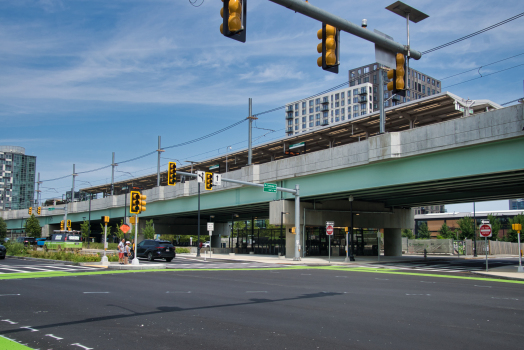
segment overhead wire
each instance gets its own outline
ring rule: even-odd
[[[500,26],[510,22],[524,16],[524,12],[507,19],[490,26],[470,34],[454,40],[450,42],[446,43],[425,51],[421,52],[422,55],[424,55],[438,50],[443,48],[457,43],[475,36],[483,33]]]
[[[454,84],[446,86],[445,88],[447,88],[461,84],[471,81],[483,78],[484,77],[485,77],[503,72],[508,70],[522,66],[524,66],[524,63],[512,67],[500,70],[492,73],[486,74],[482,76],[477,77],[467,80]]]
[[[473,71],[477,70],[477,71],[484,67],[486,67],[503,61],[516,57],[523,55],[524,55],[524,53],[522,53],[509,57],[493,62],[484,65],[478,66],[480,67],[473,68],[469,70],[459,73],[443,78],[439,79],[441,81],[446,79],[460,75]]]

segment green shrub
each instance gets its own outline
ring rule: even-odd
[[[104,249],[103,243],[84,243],[83,246],[83,248],[92,249]],[[116,250],[118,247],[118,243],[108,243],[108,250]]]
[[[177,247],[176,249],[176,253],[190,253],[190,249],[188,248],[183,248]]]
[[[18,256],[22,256],[26,255],[29,250],[30,246],[26,246],[22,243],[14,242],[8,241],[10,242],[6,242],[5,246],[7,250],[6,253],[7,255]]]

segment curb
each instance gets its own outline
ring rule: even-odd
[[[27,257],[13,256],[6,255],[6,258],[10,258],[14,259],[25,260],[35,261],[48,262],[60,263],[66,265],[80,266],[80,263],[72,262],[71,261],[57,260],[46,259],[38,258]]]
[[[483,273],[484,272],[470,271],[474,274],[479,275],[485,277],[502,279],[506,280],[523,281],[524,281],[524,279],[523,278],[519,278],[506,276],[494,275]]]

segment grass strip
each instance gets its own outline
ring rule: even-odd
[[[33,350],[33,348],[30,348],[15,341],[0,335],[0,349],[19,350]]]

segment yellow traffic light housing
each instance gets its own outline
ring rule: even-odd
[[[289,229],[290,233],[295,234],[296,234],[296,227],[293,227]]]
[[[109,223],[110,217],[108,216],[102,216],[101,218],[102,222],[106,223],[105,224]]]
[[[387,85],[387,89],[395,94],[405,96],[405,90],[404,92],[406,86],[405,81],[405,75],[406,71],[405,64],[406,63],[404,55],[400,53],[398,53],[395,58],[396,62],[396,69],[390,69],[387,73],[387,77],[391,80]]]
[[[323,23],[321,28],[317,33],[317,38],[323,42],[317,45],[317,52],[323,55],[317,59],[317,65],[324,70],[338,74],[338,67],[340,63],[340,30],[330,25]]]
[[[60,223],[60,230],[64,230],[64,221],[63,219]]]
[[[32,209],[34,208],[30,207],[28,209],[28,214],[31,215],[32,215]]]
[[[246,42],[246,24],[247,4],[247,0],[223,0],[223,6],[220,12],[223,22],[220,26],[220,32],[225,36],[241,42]]]
[[[176,162],[169,162],[168,165],[168,178],[167,182],[168,186],[175,186],[176,184]]]
[[[131,191],[130,212],[130,213],[134,214],[138,214],[144,211],[146,211],[146,201],[147,197],[146,195],[142,195],[139,191]]]
[[[37,207],[37,214],[40,215],[41,215],[41,207],[39,207],[41,206]]]
[[[70,230],[71,230],[71,225],[72,227],[71,223],[71,220],[67,220],[67,229]]]
[[[212,190],[213,184],[213,173],[209,172],[206,172],[205,175],[205,190]]]

